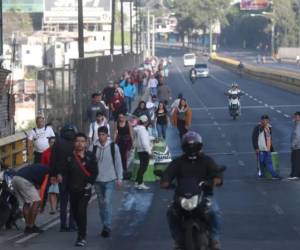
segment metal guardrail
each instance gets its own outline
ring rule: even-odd
[[[244,64],[244,68],[242,73],[255,77],[266,80],[279,85],[279,86],[295,91],[300,92],[300,73],[290,71],[286,70],[276,69],[267,68],[262,66],[258,67],[254,65]],[[216,54],[212,54],[210,58],[211,61],[221,65],[234,71],[238,71],[238,66],[240,62],[231,58],[221,57]]]
[[[6,166],[13,167],[18,167],[23,165],[31,161],[32,160],[32,156],[28,156],[27,147],[27,138],[25,134],[26,133],[19,133],[6,137],[0,138],[0,159],[3,160],[3,161]]]

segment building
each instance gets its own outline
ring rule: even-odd
[[[3,10],[3,12],[6,12],[14,10],[15,11],[26,13],[38,12],[41,13],[43,12],[43,0],[2,0]]]

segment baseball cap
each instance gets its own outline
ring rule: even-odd
[[[143,115],[139,117],[139,120],[144,123],[148,121],[148,117],[145,115]]]

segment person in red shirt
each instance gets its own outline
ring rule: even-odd
[[[47,190],[47,184],[44,185],[46,186],[42,186],[40,193],[41,199],[43,202],[42,210],[43,210],[46,204],[48,195],[49,193],[50,212],[50,214],[55,214],[57,206],[57,197],[59,193],[59,190],[58,183],[54,183],[49,186],[48,193]],[[50,164],[51,155],[52,151],[52,148],[55,142],[55,137],[50,137],[49,139],[48,137],[49,147],[48,149],[47,149],[42,153],[41,162],[42,165],[49,166]]]
[[[124,100],[124,97],[120,95],[121,94],[117,91],[115,91],[114,96],[112,99],[111,108],[114,120],[115,121],[117,121],[118,117],[120,113],[125,113],[127,112],[126,107]]]

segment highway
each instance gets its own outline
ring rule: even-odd
[[[222,50],[218,53],[226,57],[230,57],[243,62],[246,63],[254,65],[258,65],[256,61],[257,55],[257,53],[253,51],[226,51],[222,51]],[[275,61],[269,56],[267,57],[266,58],[266,63],[262,65],[263,64],[259,64],[259,66],[277,69],[300,72],[300,66],[298,65],[294,62],[290,62],[284,61],[281,63],[279,63]]]
[[[223,213],[222,242],[223,250],[297,250],[300,246],[300,182],[283,180],[279,181],[262,180],[256,179],[256,158],[251,145],[251,135],[253,127],[258,123],[261,115],[266,113],[270,116],[273,129],[274,145],[280,157],[281,176],[288,177],[290,170],[290,137],[292,125],[292,115],[295,111],[300,110],[300,99],[298,95],[255,80],[245,79],[240,79],[234,74],[215,65],[209,64],[211,76],[205,79],[200,79],[193,85],[189,82],[188,69],[183,67],[182,57],[184,51],[176,49],[158,49],[158,55],[166,57],[170,55],[174,58],[167,81],[171,88],[175,97],[180,91],[187,100],[193,111],[192,129],[198,132],[202,135],[204,143],[204,151],[219,163],[227,166],[224,185],[215,192]],[[112,238],[107,240],[102,239],[98,234],[101,229],[96,201],[92,203],[89,209],[88,242],[87,249],[94,250],[171,250],[173,244],[168,229],[165,214],[168,205],[172,197],[172,191],[159,190],[158,183],[151,183],[150,191],[140,192],[135,191],[132,183],[127,183],[122,191],[117,192],[114,202],[114,221]],[[33,250],[74,249],[75,233],[58,233],[59,227],[56,223],[52,223],[43,234],[29,239],[23,236],[0,243],[1,249],[10,250],[14,249]],[[242,98],[242,116],[235,121],[230,118],[227,109],[227,100],[224,94],[230,86],[233,81],[237,81],[245,94]],[[167,141],[173,156],[179,155],[181,151],[176,129],[170,127],[167,132]]]

